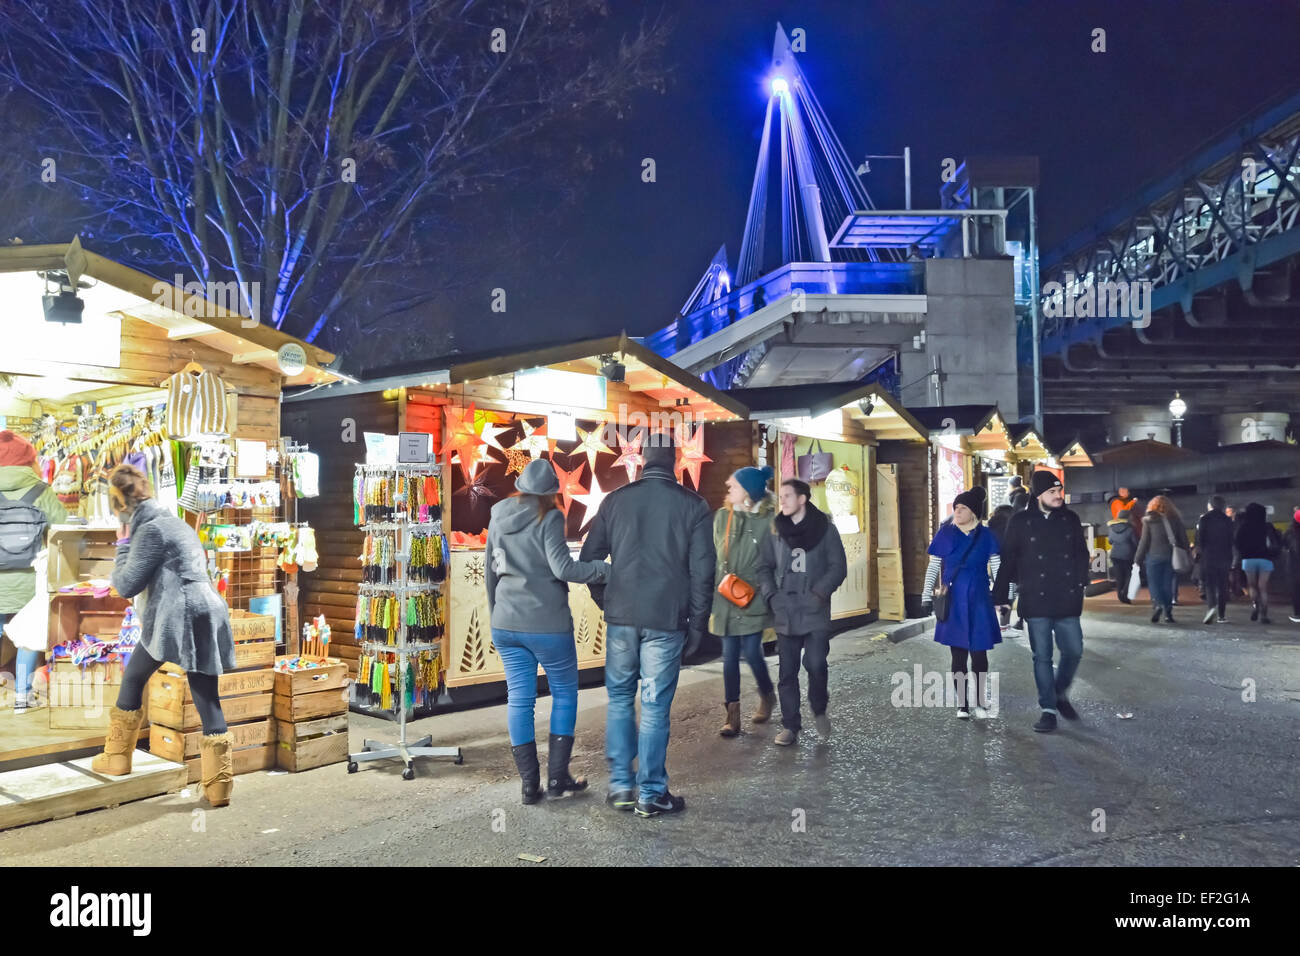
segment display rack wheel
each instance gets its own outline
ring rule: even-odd
[[[347,765],[347,772],[350,774],[358,772],[359,767],[357,762],[351,760]]]
[[[415,774],[413,766],[408,765],[404,770],[401,777],[405,780],[414,780]]]
[[[454,759],[454,764],[459,765],[463,764],[464,761],[463,754],[458,752]]]

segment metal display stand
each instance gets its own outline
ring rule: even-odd
[[[360,594],[393,594],[399,599],[398,636],[395,646],[381,641],[367,640],[362,642],[363,648],[373,648],[383,653],[397,655],[399,671],[398,694],[394,702],[395,718],[398,724],[398,740],[396,744],[365,739],[362,752],[349,754],[348,773],[358,772],[359,763],[397,757],[404,762],[403,779],[410,780],[415,776],[413,762],[415,757],[452,757],[456,765],[464,763],[460,747],[433,746],[431,735],[410,742],[407,738],[407,659],[412,654],[441,648],[442,641],[407,642],[406,598],[410,594],[441,590],[441,583],[411,583],[407,577],[407,563],[410,556],[410,530],[412,523],[403,495],[395,495],[393,520],[363,523],[364,530],[389,530],[395,533],[396,578],[390,583],[360,585]],[[441,466],[437,464],[400,465],[357,465],[357,470],[368,475],[381,473],[395,478],[400,475],[412,477],[440,476]]]

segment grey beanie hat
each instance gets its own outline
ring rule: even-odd
[[[560,489],[559,481],[553,466],[549,460],[539,458],[531,461],[527,464],[515,484],[516,490],[521,493],[541,495],[549,495],[558,493]]]

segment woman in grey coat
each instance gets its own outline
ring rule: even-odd
[[[150,676],[166,661],[185,669],[189,687],[201,718],[204,734],[200,742],[202,782],[205,795],[213,807],[228,805],[233,782],[231,751],[234,736],[229,733],[219,701],[217,677],[236,665],[228,609],[207,575],[203,549],[195,531],[152,497],[146,476],[133,466],[121,465],[110,476],[110,500],[121,525],[111,583],[122,597],[133,599],[141,622],[141,638],[125,669],[116,706],[112,709],[104,753],[93,760],[94,771],[113,776],[129,774],[142,716],[143,691]]]
[[[577,715],[577,661],[567,583],[605,583],[610,565],[602,561],[574,561],[565,537],[565,516],[555,500],[561,486],[551,462],[537,458],[526,466],[516,483],[517,494],[492,507],[487,539],[486,583],[493,643],[505,668],[508,694],[507,721],[514,759],[522,781],[522,803],[533,804],[542,798],[534,725],[538,665],[544,667],[552,697],[548,760],[547,794],[554,797],[587,789],[587,780],[570,776],[569,767]]]

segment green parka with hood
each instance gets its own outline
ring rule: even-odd
[[[717,557],[715,581],[719,584],[727,573],[733,573],[754,587],[756,592],[754,600],[745,608],[739,608],[715,591],[710,618],[710,632],[719,636],[734,636],[756,633],[773,626],[773,617],[759,591],[758,565],[760,544],[771,531],[771,524],[776,510],[774,497],[767,493],[753,512],[738,510],[732,512],[730,505],[725,505],[714,514],[713,537]],[[728,558],[727,525],[731,512],[730,553]]]
[[[35,595],[36,582],[34,572],[29,568],[0,571],[0,614],[17,614]],[[21,499],[33,486],[43,483],[31,466],[0,466],[0,494],[11,500]],[[35,500],[35,506],[44,513],[51,525],[63,522],[68,514],[52,489],[47,486],[44,492]]]

